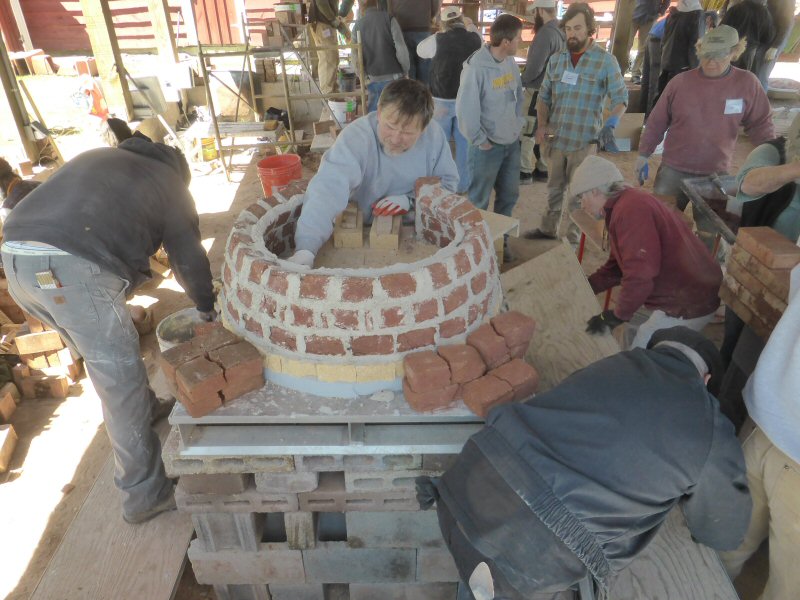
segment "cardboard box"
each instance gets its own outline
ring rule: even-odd
[[[644,113],[625,113],[614,131],[617,145],[621,151],[636,151],[638,148],[642,130],[644,117]]]

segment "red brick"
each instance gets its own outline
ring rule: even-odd
[[[179,391],[176,398],[179,400],[191,417],[196,418],[202,417],[214,411],[222,405],[222,399],[220,393],[204,395],[195,399],[188,397],[184,392]]]
[[[262,312],[264,312],[271,317],[275,319],[277,312],[277,303],[274,297],[269,295],[265,295],[260,308]]]
[[[528,346],[529,348],[529,343],[525,343],[520,345],[509,348],[509,353],[512,359],[519,358],[524,358],[527,352]]]
[[[256,284],[261,284],[264,273],[268,271],[270,267],[270,263],[268,261],[261,259],[256,259],[251,264],[248,280]]]
[[[345,354],[344,345],[341,339],[323,336],[308,336],[306,339],[306,353],[318,355],[341,355]]]
[[[286,295],[288,288],[288,278],[286,272],[274,269],[270,269],[267,287],[274,292],[282,295]]]
[[[447,339],[463,333],[466,331],[466,321],[461,317],[450,319],[444,321],[439,324],[439,333],[441,338]]]
[[[402,308],[398,307],[394,307],[389,309],[384,309],[381,311],[384,327],[396,327],[403,324],[404,316],[404,312]]]
[[[509,362],[489,372],[489,374],[507,382],[514,389],[514,401],[523,400],[527,399],[535,393],[538,388],[539,380],[539,375],[535,368],[521,359],[514,359]]]
[[[252,237],[239,231],[233,231],[230,236],[227,247],[227,255],[233,257],[238,250],[239,244],[245,244],[249,245],[254,243]]]
[[[226,263],[223,270],[223,281],[226,286],[230,287],[232,283],[233,278],[232,276],[232,272],[229,265]]]
[[[405,378],[413,391],[420,393],[441,389],[447,387],[452,383],[450,369],[446,360],[433,351],[424,351],[406,355],[403,360],[404,366]]]
[[[393,337],[390,335],[374,335],[372,336],[362,336],[353,338],[351,342],[351,349],[354,356],[384,355],[393,353],[394,349]]]
[[[483,248],[479,239],[473,239],[471,242],[473,253],[473,258],[475,265],[479,265],[483,257]]]
[[[449,314],[461,306],[467,301],[469,294],[466,285],[461,285],[449,293],[443,300],[444,311],[445,315]]]
[[[225,384],[221,390],[224,401],[228,402],[246,393],[260,388],[264,386],[263,365],[263,359],[255,347],[245,341],[241,343],[211,351],[208,356],[211,361],[223,368]]]
[[[246,330],[259,336],[263,338],[263,329],[261,324],[257,321],[249,316],[245,316],[243,319]]]
[[[509,348],[529,343],[534,333],[536,325],[534,319],[517,311],[510,311],[501,313],[491,319],[491,323],[496,332],[505,339],[506,344]]]
[[[470,271],[471,267],[469,259],[465,250],[462,248],[455,254],[454,258],[456,270],[457,275],[460,277],[466,274]]]
[[[352,277],[344,279],[342,286],[342,300],[348,302],[360,302],[372,298],[373,294],[373,279],[369,278],[357,278]]]
[[[210,322],[206,322],[202,321],[204,322],[195,323],[193,328],[194,332],[194,336],[204,336],[210,334],[214,330],[223,328],[222,324],[218,321]]]
[[[471,289],[473,294],[478,294],[483,291],[486,287],[488,279],[488,276],[486,272],[481,272],[471,278]]]
[[[270,341],[275,344],[293,351],[297,351],[297,344],[296,337],[292,334],[281,328],[274,326],[270,328]]]
[[[200,348],[205,352],[228,345],[239,343],[242,339],[223,327],[218,327],[210,330],[207,334],[193,338],[192,343],[196,346]]]
[[[314,311],[310,309],[295,305],[291,305],[291,310],[293,317],[293,321],[294,325],[308,327],[314,327]]]
[[[273,229],[275,229],[286,223],[288,220],[291,213],[287,210],[278,215],[278,218],[269,226]]]
[[[319,299],[325,299],[327,296],[327,289],[330,278],[328,276],[320,275],[311,275],[307,274],[302,276],[300,284],[300,296],[304,298]]]
[[[423,230],[423,238],[429,243],[435,246],[440,247],[439,240],[440,235],[430,230]]]
[[[419,196],[421,187],[425,185],[435,185],[441,183],[441,178],[433,176],[427,176],[425,177],[421,177],[416,180],[414,188],[415,190],[415,196]]]
[[[445,264],[443,263],[435,263],[426,267],[430,274],[434,288],[437,289],[449,285],[452,281],[450,277]]]
[[[255,253],[250,249],[244,246],[240,246],[237,252],[235,264],[235,268],[237,272],[241,272],[244,262],[245,257],[251,256],[249,257],[255,256]]]
[[[379,278],[382,287],[387,293],[390,298],[397,298],[407,296],[416,292],[416,281],[412,275],[407,273],[397,273],[399,274],[384,275]]]
[[[510,360],[510,356],[504,338],[496,334],[496,333],[490,324],[483,324],[470,334],[467,338],[467,344],[476,348],[489,369],[493,369]]]
[[[426,221],[426,229],[433,232],[442,233],[442,227],[441,223],[438,219],[432,218],[427,218]]]
[[[217,394],[225,385],[222,367],[210,361],[203,356],[191,360],[181,365],[176,371],[178,388],[183,393],[192,400],[199,400],[210,395]]]
[[[773,269],[789,269],[800,263],[800,248],[793,242],[770,227],[747,227],[739,229],[736,239],[736,243],[766,266]]]
[[[470,326],[474,323],[481,317],[482,313],[481,305],[479,304],[469,305],[468,314],[468,324]]]
[[[451,237],[445,236],[444,235],[440,237],[438,245],[441,248],[448,246],[452,243],[452,241]]]
[[[235,308],[232,303],[230,299],[226,299],[226,305],[228,313],[232,318],[234,321],[238,321],[239,317],[239,313]]]
[[[407,380],[404,377],[403,384],[403,390],[405,399],[411,408],[418,412],[429,412],[437,410],[449,408],[454,404],[459,385],[455,384],[449,385],[447,387],[422,393],[413,391],[408,384]]]
[[[458,222],[462,224],[465,228],[473,226],[484,221],[482,215],[476,210],[469,210],[457,218]]]
[[[414,304],[413,308],[415,320],[417,322],[421,322],[435,318],[439,315],[438,300],[433,299]]]
[[[433,327],[411,331],[397,335],[398,352],[404,352],[433,345],[436,329]]]
[[[486,370],[486,365],[477,350],[471,346],[463,344],[455,344],[457,345],[439,346],[438,351],[439,355],[447,362],[450,370],[452,382],[462,384],[473,380],[485,374]]]
[[[485,418],[490,409],[494,406],[512,401],[514,394],[512,387],[506,382],[491,375],[486,375],[464,385],[463,390],[463,401],[472,412],[481,417]]]
[[[335,320],[333,325],[338,328],[351,330],[358,329],[359,323],[358,312],[354,310],[340,309],[333,309],[332,314]]]
[[[250,290],[243,288],[239,287],[237,290],[237,296],[239,300],[246,308],[250,308],[252,304],[252,294]]]
[[[262,218],[266,213],[266,209],[260,205],[256,203],[249,205],[249,207],[245,210],[250,213],[258,219]]]
[[[179,366],[189,361],[198,357],[203,356],[204,351],[190,341],[188,341],[163,351],[161,354],[160,363],[161,368],[167,380],[174,383],[176,379],[176,371]]]

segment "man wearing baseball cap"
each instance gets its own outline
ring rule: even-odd
[[[693,233],[680,214],[650,194],[627,185],[617,167],[608,160],[593,155],[586,158],[574,172],[570,185],[570,196],[579,198],[583,209],[594,218],[605,220],[610,246],[609,260],[588,278],[595,295],[619,284],[621,288],[615,306],[593,317],[587,322],[587,333],[603,334],[626,322],[624,341],[625,348],[645,347],[655,330],[681,325],[700,332],[710,320],[719,304],[718,293],[722,278],[721,269],[707,249]]]
[[[642,135],[635,171],[640,185],[649,177],[648,158],[666,135],[661,163],[654,182],[654,193],[676,197],[678,209],[683,211],[689,200],[681,189],[682,179],[729,172],[741,125],[754,145],[759,145],[775,137],[770,104],[758,80],[753,74],[730,65],[744,50],[745,40],[740,40],[736,30],[728,26],[721,25],[704,35],[697,45],[700,67],[675,76],[667,85],[647,120],[647,125]],[[698,229],[707,232],[711,231],[710,222],[696,214]],[[708,234],[704,238],[710,248],[714,235]]]

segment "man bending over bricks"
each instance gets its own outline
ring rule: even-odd
[[[125,304],[126,296],[150,277],[149,258],[163,244],[177,277],[205,321],[216,319],[210,265],[200,241],[198,215],[187,187],[191,176],[185,159],[179,151],[141,136],[127,139],[117,147],[86,151],[60,168],[52,177],[25,197],[12,211],[3,228],[2,258],[11,296],[25,310],[57,331],[72,349],[84,358],[87,372],[102,403],[105,424],[115,457],[115,483],[123,495],[123,520],[138,524],[175,507],[172,482],[165,475],[159,440],[150,423],[164,413],[164,403],[159,403],[149,385],[140,352],[138,335]]]
[[[626,322],[625,347],[645,347],[653,331],[680,324],[700,332],[710,320],[719,304],[718,293],[722,278],[721,269],[702,242],[694,235],[679,213],[644,191],[626,185],[620,172],[611,162],[596,156],[588,156],[576,170],[570,185],[570,195],[580,198],[582,208],[597,220],[604,219],[610,245],[610,256],[607,262],[588,278],[595,295],[617,285],[622,286],[615,307],[592,318],[587,325],[587,333],[602,334]]]
[[[433,98],[427,87],[416,80],[401,79],[388,84],[381,94],[376,111],[358,119],[343,129],[333,145],[324,155],[318,171],[309,183],[295,235],[296,251],[288,260],[305,267],[312,267],[316,253],[332,234],[334,220],[346,207],[351,199],[363,213],[365,223],[371,223],[373,216],[403,214],[410,211],[415,181],[420,177],[439,176],[443,186],[453,192],[457,189],[459,174],[443,131],[437,123],[430,125],[434,110]]]

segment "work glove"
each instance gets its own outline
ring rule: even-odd
[[[287,259],[287,262],[290,262],[296,264],[300,267],[305,269],[312,268],[314,263],[315,255],[308,250],[302,249],[296,251],[292,256]]]
[[[598,138],[600,149],[608,152],[615,153],[619,152],[619,149],[616,143],[614,132],[615,127],[619,124],[619,117],[615,115],[611,115],[606,121],[599,134]]]
[[[216,310],[213,309],[209,311],[202,311],[198,310],[197,312],[200,319],[205,322],[215,322],[218,318],[218,314]]]
[[[635,171],[640,186],[643,186],[645,181],[649,178],[649,165],[648,158],[644,156],[640,155],[637,158],[635,165]]]
[[[623,323],[625,322],[617,317],[612,310],[606,310],[588,320],[587,323],[586,332],[593,335],[601,335],[612,330]]]
[[[374,203],[372,207],[373,211],[373,216],[390,216],[406,214],[410,209],[411,201],[409,197],[405,195],[388,196]]]

